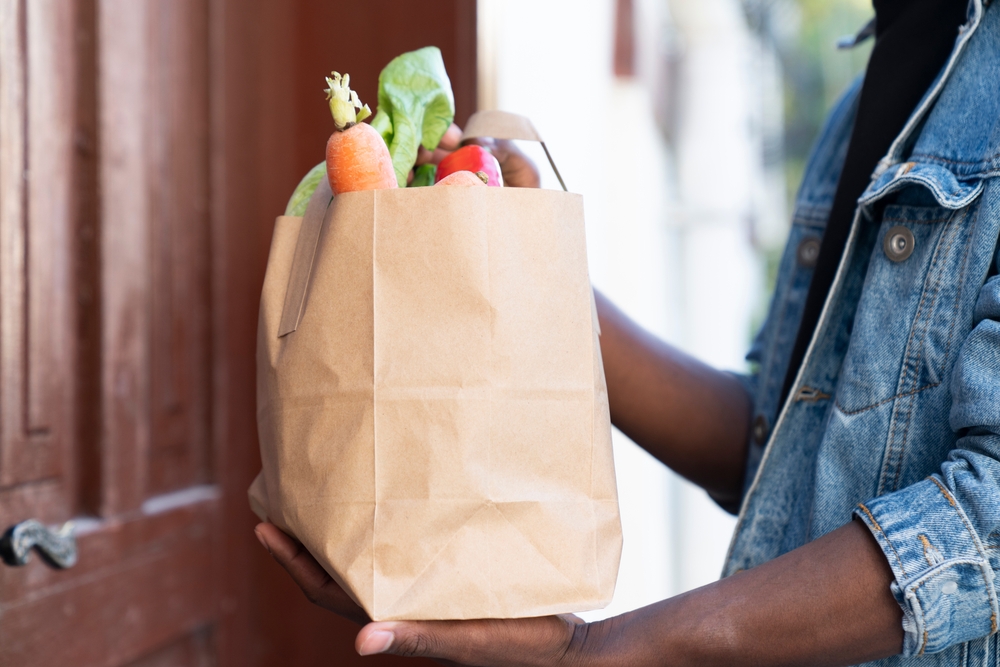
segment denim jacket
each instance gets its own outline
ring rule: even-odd
[[[1000,232],[1000,2],[973,0],[951,57],[879,165],[859,202],[847,245],[806,356],[784,405],[778,402],[821,240],[847,150],[861,84],[855,83],[835,107],[812,154],[796,203],[792,227],[768,317],[748,356],[759,370],[746,381],[756,403],[746,487],[723,575],[759,565],[858,518],[872,531],[896,577],[891,589],[904,612],[904,653],[876,665],[999,665],[997,572],[1000,568],[1000,286],[998,244]]]

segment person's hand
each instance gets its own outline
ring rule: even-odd
[[[300,587],[311,602],[364,626],[356,638],[355,647],[360,655],[389,654],[410,657],[430,657],[448,664],[467,665],[471,667],[496,667],[513,665],[552,666],[574,663],[587,628],[578,617],[569,615],[503,620],[398,622],[371,622],[367,615],[323,569],[307,550],[274,525],[261,522],[254,531],[262,544]]]
[[[356,638],[355,647],[360,655],[387,654],[409,657],[426,657],[471,667],[508,667],[512,665],[546,667],[579,664],[577,647],[586,633],[586,625],[572,614],[532,618],[455,621],[406,621],[370,623],[363,628]]]
[[[253,529],[259,541],[300,587],[311,602],[361,625],[368,623],[370,618],[327,573],[304,547],[271,523],[260,523]]]
[[[505,186],[510,187],[539,188],[541,184],[539,171],[533,161],[520,150],[512,140],[497,140],[485,138],[469,139],[466,144],[478,144],[488,149],[497,159],[500,164]]]
[[[462,145],[476,144],[488,149],[497,159],[500,165],[505,187],[517,187],[536,188],[540,187],[540,176],[536,165],[512,141],[477,138],[461,142],[462,131],[454,122],[446,132],[437,149],[431,152],[421,146],[418,151],[416,165],[429,164],[439,164],[442,159]]]
[[[456,150],[461,146],[462,129],[454,123],[452,123],[440,141],[437,148],[433,151],[429,151],[421,145],[418,148],[418,153],[415,165],[418,166],[425,164],[439,164],[447,155]]]

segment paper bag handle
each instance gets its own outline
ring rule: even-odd
[[[306,291],[318,245],[319,238],[328,208],[333,198],[328,179],[324,176],[320,181],[309,201],[299,232],[284,301],[278,333],[279,338],[297,330],[304,308]]]
[[[473,138],[486,138],[535,141],[540,143],[552,169],[564,191],[568,191],[564,182],[545,143],[529,119],[518,114],[497,110],[483,110],[475,113],[468,119],[462,137],[462,141]]]

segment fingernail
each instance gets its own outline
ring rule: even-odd
[[[385,631],[373,631],[366,639],[359,650],[359,655],[364,656],[382,653],[389,649],[393,642],[394,636],[391,632]]]
[[[259,530],[255,528],[254,532],[257,538],[264,548],[271,554],[271,549],[265,540],[262,534]]]

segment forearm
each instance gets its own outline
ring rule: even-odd
[[[732,375],[716,370],[656,338],[633,322],[600,293],[595,291],[601,330],[601,348],[607,380],[612,422],[634,441],[681,475],[705,488],[721,500],[738,499],[742,487],[752,403],[741,383]]]
[[[903,635],[900,609],[889,590],[892,574],[876,542],[862,523],[856,521],[768,563],[680,596],[601,622],[578,628],[571,645],[569,664],[604,666],[686,665],[709,666],[850,665],[900,653]]]

